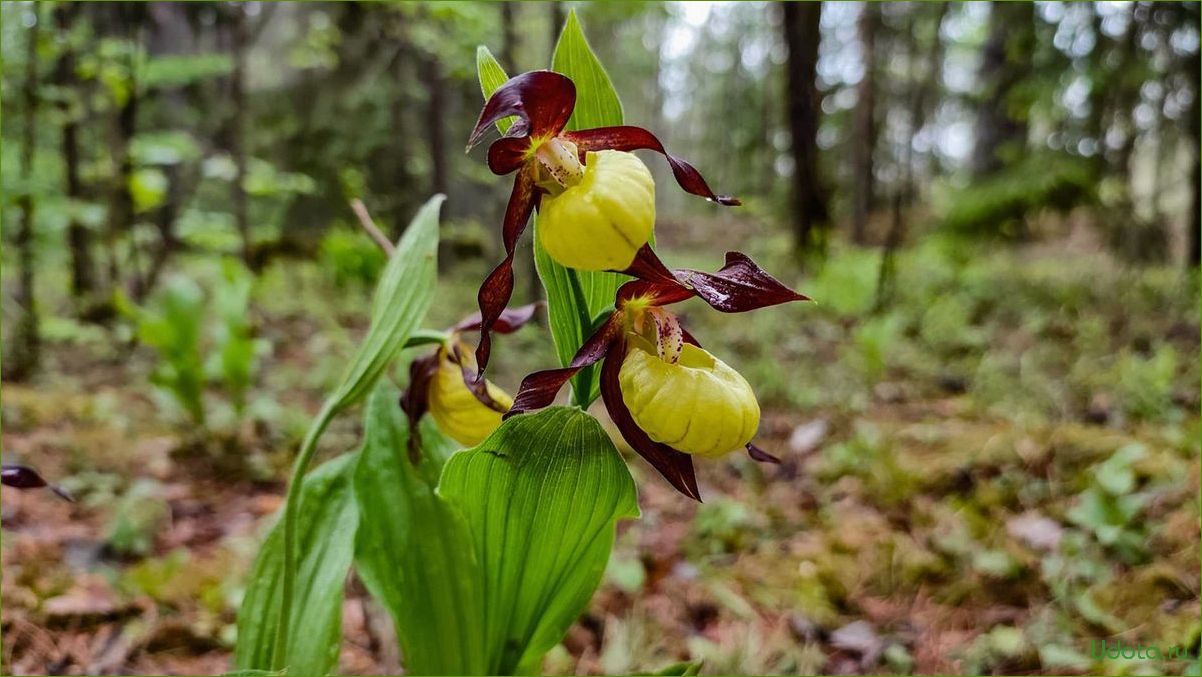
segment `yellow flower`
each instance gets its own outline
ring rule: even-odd
[[[482,441],[501,424],[503,413],[512,406],[512,399],[503,389],[485,380],[486,393],[496,406],[491,407],[482,402],[465,384],[464,367],[453,360],[446,347],[439,350],[439,366],[428,387],[429,411],[442,432],[465,446],[474,446]],[[475,368],[470,351],[460,350],[460,359],[471,363],[467,366],[474,374]]]
[[[567,186],[560,194],[544,196],[539,211],[538,230],[541,243],[551,257],[564,266],[587,271],[620,270],[629,266],[640,248],[647,242],[653,230],[655,217],[655,186],[649,170],[636,156],[627,152],[605,150],[587,153],[583,174],[577,183]]]
[[[756,434],[760,417],[759,405],[749,383],[732,368],[706,351],[691,344],[684,344],[676,362],[670,362],[658,356],[654,347],[642,337],[632,339],[619,373],[622,399],[636,423],[651,439],[683,452],[711,458],[721,457],[747,444]]]

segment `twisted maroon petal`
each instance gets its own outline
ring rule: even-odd
[[[620,272],[640,278],[621,285],[618,292],[618,302],[641,297],[649,298],[654,305],[668,305],[696,296],[701,298],[712,307],[722,312],[733,313],[745,312],[788,302],[810,300],[807,296],[793,291],[762,269],[747,256],[739,252],[727,252],[724,267],[715,273],[680,268],[670,273],[648,246],[640,250],[631,266]]]
[[[595,333],[586,340],[567,367],[536,372],[528,375],[524,378],[514,399],[514,403],[505,417],[540,409],[550,405],[563,385],[583,368],[594,364],[607,356],[622,330],[622,321],[619,314],[613,313]]]
[[[574,83],[564,75],[544,70],[523,73],[512,78],[496,90],[487,101],[468,141],[469,149],[479,141],[489,126],[506,117],[517,116],[522,125],[518,128],[528,136],[539,137],[557,134],[563,129],[571,115],[576,101],[576,92]]]
[[[746,448],[749,455],[755,461],[763,463],[779,464],[782,462],[781,459],[763,450],[752,443],[747,443]]]
[[[622,397],[619,376],[624,348],[623,342],[619,341],[616,346],[615,354],[603,363],[600,382],[602,397],[611,418],[626,441],[675,488],[686,496],[700,502],[701,498],[691,457],[662,443],[653,441],[635,422]]]
[[[468,362],[464,360],[460,348],[457,344],[447,358],[460,369],[464,383],[467,388],[480,403],[489,408],[500,413],[505,413],[508,409],[492,398],[488,390],[486,379],[479,378]]]
[[[676,277],[684,284],[692,288],[694,293],[720,312],[739,313],[789,302],[811,300],[807,296],[793,291],[766,272],[745,255],[739,252],[727,252],[725,265],[716,273],[689,270],[677,270]]]
[[[701,175],[691,164],[668,153],[658,138],[646,129],[633,126],[616,126],[590,129],[563,133],[562,137],[575,143],[583,161],[586,151],[605,150],[614,150],[627,151],[647,149],[660,153],[666,158],[678,183],[686,192],[706,198],[718,204],[726,206],[738,206],[742,202],[734,197],[715,194]]]
[[[493,332],[504,334],[508,334],[516,331],[533,319],[541,307],[545,305],[542,300],[534,303],[512,308],[507,308],[500,313],[492,328]],[[454,332],[477,331],[481,326],[481,317],[479,311],[473,313],[452,328]]]
[[[505,257],[484,280],[478,292],[478,304],[480,311],[480,339],[476,351],[478,378],[482,376],[488,363],[491,349],[491,331],[505,309],[512,295],[514,285],[513,260],[518,240],[525,229],[538,200],[534,184],[534,168],[528,165],[523,167],[515,178],[514,186],[507,207],[503,227],[503,241],[506,253]]]
[[[405,414],[409,424],[409,432],[408,449],[410,461],[416,465],[421,459],[420,449],[421,443],[419,421],[428,409],[428,393],[429,387],[438,370],[440,359],[439,350],[428,355],[414,360],[410,365],[410,379],[400,398],[400,405]]]

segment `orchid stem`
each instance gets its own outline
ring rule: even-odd
[[[287,661],[291,615],[297,569],[296,535],[297,529],[297,517],[304,478],[316,450],[317,442],[337,412],[336,400],[328,399],[304,438],[293,468],[283,513],[284,536],[283,540],[284,562],[279,622],[271,665],[276,670],[285,670]]]
[[[580,335],[585,338],[589,337],[592,327],[592,323],[587,302],[577,271],[571,267],[566,269],[578,314],[578,318],[581,329]],[[593,366],[583,368],[572,380],[572,398],[574,403],[582,409],[587,410],[591,402],[591,390]]]

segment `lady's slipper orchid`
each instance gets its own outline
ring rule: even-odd
[[[412,362],[410,368],[410,382],[401,398],[401,406],[410,421],[410,458],[416,463],[420,457],[417,450],[420,442],[417,423],[423,414],[429,412],[442,432],[464,446],[474,446],[483,440],[501,424],[502,416],[511,407],[512,399],[503,389],[484,379],[477,379],[476,365],[471,352],[459,336],[462,332],[480,330],[479,314],[475,314],[449,330],[445,341],[433,352]],[[504,334],[512,333],[533,318],[539,303],[503,311],[493,329]]]
[[[557,195],[544,195],[541,202],[539,237],[548,254],[564,266],[589,271],[618,270],[628,267],[641,246],[647,242],[653,229],[655,217],[654,183],[650,172],[638,157],[626,152],[605,150],[588,153],[585,171],[580,180]]]
[[[639,127],[619,126],[565,132],[576,102],[575,84],[566,76],[549,71],[534,71],[515,76],[495,91],[487,101],[469,140],[468,149],[478,143],[492,124],[509,117],[518,118],[501,138],[489,145],[488,166],[497,175],[517,172],[503,222],[504,260],[488,275],[477,294],[481,315],[481,338],[475,354],[481,371],[487,367],[491,345],[490,332],[511,297],[514,285],[513,266],[516,244],[535,208],[545,217],[540,224],[540,238],[549,255],[565,266],[587,270],[622,269],[628,267],[652,233],[654,218],[654,186],[643,162],[623,151],[650,149],[665,156],[679,185],[688,192],[728,206],[741,204],[735,198],[714,194],[695,167],[669,154],[653,133]]]
[[[611,417],[626,441],[682,493],[700,501],[691,455],[715,459],[743,446],[755,460],[773,462],[778,460],[751,444],[759,422],[760,410],[750,386],[737,372],[704,350],[665,306],[697,296],[720,312],[737,313],[809,298],[784,286],[740,252],[727,253],[725,266],[715,273],[684,269],[669,271],[648,246],[644,246],[625,273],[637,277],[618,289],[614,311],[584,343],[568,367],[537,372],[526,376],[506,417],[550,406],[561,387],[582,368],[602,361],[601,394]]]

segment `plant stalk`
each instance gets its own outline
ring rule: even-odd
[[[576,270],[572,268],[566,268],[578,314],[582,339],[587,340],[592,329],[592,319],[589,315],[588,303]],[[594,369],[593,365],[582,369],[572,380],[572,399],[574,404],[586,411],[591,403],[591,392],[592,376]]]
[[[308,430],[298,453],[289,482],[283,517],[284,527],[284,560],[281,607],[272,664],[274,670],[284,670],[287,657],[291,615],[297,567],[296,539],[297,525],[297,516],[304,477],[315,453],[318,441],[337,412],[337,400],[329,397],[324,404],[314,423]]]

